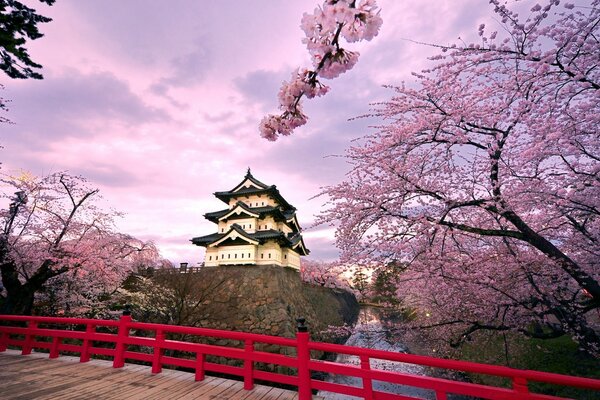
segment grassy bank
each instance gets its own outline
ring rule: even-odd
[[[566,336],[554,339],[541,340],[528,338],[512,334],[499,334],[489,335],[481,335],[465,345],[453,356],[459,359],[507,366],[520,369],[527,369],[600,379],[600,361],[578,350],[578,345]],[[542,392],[547,394],[578,399],[597,399],[600,394],[581,390],[542,384],[532,383],[530,387],[531,391]],[[474,382],[486,384],[502,385],[509,386],[509,382],[486,376],[473,374],[468,377]]]

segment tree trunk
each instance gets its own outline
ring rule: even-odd
[[[10,288],[6,287],[8,293],[6,298],[0,309],[0,314],[25,315],[31,315],[33,308],[35,292],[26,286],[21,284],[19,288]]]

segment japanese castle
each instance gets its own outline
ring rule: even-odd
[[[204,217],[217,225],[217,232],[212,234],[191,239],[193,244],[206,247],[204,266],[239,265],[275,265],[300,269],[300,256],[308,255],[309,251],[305,246],[301,234],[301,228],[296,217],[296,208],[287,202],[281,195],[275,185],[267,185],[254,178],[249,169],[242,182],[229,191],[213,193],[217,198],[227,204],[228,208],[218,211],[206,213]]]

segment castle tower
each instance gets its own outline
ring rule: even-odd
[[[296,209],[282,197],[275,185],[268,186],[254,178],[249,169],[242,182],[229,191],[213,193],[217,198],[227,204],[229,208],[218,211],[206,213],[204,217],[217,225],[217,232],[212,234],[191,239],[193,244],[206,247],[204,266],[237,265],[275,265],[300,269],[300,256],[308,255],[309,251],[305,246],[301,234],[301,229],[296,217]]]

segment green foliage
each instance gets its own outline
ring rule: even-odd
[[[567,335],[553,339],[533,339],[514,334],[489,333],[480,335],[463,345],[454,357],[464,360],[505,365],[513,368],[535,370],[575,376],[579,376],[600,379],[600,371],[598,360],[581,351],[576,344]],[[584,400],[597,398],[597,392],[583,390],[538,383],[530,383],[529,387],[531,391],[555,396],[580,399]],[[470,379],[477,383],[507,386],[510,382],[493,378],[483,375],[471,375]]]
[[[39,31],[37,24],[51,22],[50,18],[37,14],[35,9],[28,7],[19,1],[11,0],[0,0],[0,67],[10,78],[19,79],[43,79],[42,75],[34,70],[43,67],[31,59],[25,47],[27,40],[34,40],[44,36]],[[51,6],[56,0],[38,0]]]
[[[357,269],[352,278],[352,287],[360,293],[361,297],[363,297],[369,287],[369,283],[367,274],[361,269]]]
[[[376,271],[373,278],[372,289],[372,301],[376,303],[389,305],[394,307],[401,305],[401,301],[396,292],[397,291],[398,281],[402,273],[406,268],[405,264],[398,262],[391,262]]]

